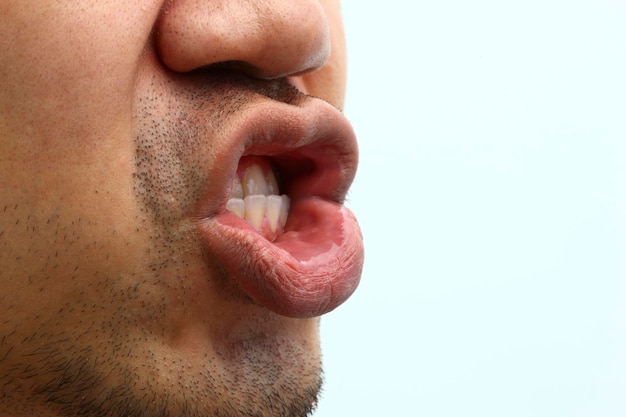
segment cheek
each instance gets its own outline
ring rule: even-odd
[[[1,140],[30,145],[31,150],[45,147],[47,152],[57,144],[59,139],[75,138],[82,141],[101,139],[111,129],[119,129],[118,123],[128,114],[136,69],[149,36],[157,11],[110,2],[82,1],[71,2],[43,1],[34,4],[8,0],[1,5],[0,38],[11,42],[0,42],[0,102],[0,127],[4,132]]]
[[[137,8],[135,2],[87,1],[62,2],[57,0],[30,2],[7,0],[0,3],[0,143],[0,226],[5,238],[0,240],[1,264],[13,268],[16,276],[72,277],[85,265],[93,264],[98,248],[110,246],[111,258],[117,250],[124,254],[126,242],[116,241],[123,232],[124,213],[132,212],[132,172],[133,168],[132,115],[135,76],[160,4]],[[36,294],[44,287],[33,284],[32,289]],[[87,276],[93,276],[100,271],[86,271]],[[62,263],[56,260],[61,258],[70,260]]]
[[[0,153],[11,157],[0,157],[0,170],[5,178],[0,202],[89,212],[93,213],[96,190],[102,199],[105,192],[115,193],[127,186],[132,168],[132,102],[136,74],[159,7],[159,3],[147,4],[145,8],[136,7],[134,2],[90,1],[61,2],[56,0],[31,2],[6,0],[0,6],[0,135]]]

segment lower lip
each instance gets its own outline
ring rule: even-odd
[[[245,221],[227,211],[203,220],[199,229],[209,251],[221,261],[229,272],[251,298],[268,309],[285,316],[302,318],[319,316],[333,310],[345,301],[355,291],[360,279],[364,256],[361,233],[354,215],[341,204],[318,198],[302,198],[292,202],[285,231],[273,243],[265,239]]]

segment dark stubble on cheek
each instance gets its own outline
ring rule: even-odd
[[[235,301],[243,295],[232,289],[232,281],[205,252],[195,234],[195,220],[190,215],[211,178],[213,166],[206,161],[214,154],[215,141],[223,137],[225,128],[255,98],[278,100],[296,105],[302,97],[292,88],[280,82],[261,84],[246,79],[203,75],[183,88],[159,79],[147,79],[140,99],[135,104],[135,150],[134,195],[141,210],[135,221],[137,232],[147,244],[139,250],[144,254],[117,275],[79,277],[88,288],[89,299],[77,300],[40,326],[40,332],[22,339],[22,359],[15,359],[18,349],[3,354],[2,360],[15,360],[14,372],[0,376],[0,384],[31,386],[33,403],[43,402],[61,416],[190,417],[218,417],[269,416],[300,417],[309,416],[316,404],[321,385],[320,357],[311,357],[286,337],[279,346],[275,340],[251,340],[232,346],[232,350],[221,352],[222,357],[205,356],[200,362],[179,357],[177,363],[160,350],[171,338],[172,329],[166,325],[175,311],[188,311],[182,303],[193,300],[194,282],[188,271],[202,265],[213,285]],[[81,323],[77,336],[54,329],[54,322]],[[66,219],[54,227],[67,233],[78,219]],[[87,325],[81,314],[81,305],[99,313],[91,316]],[[276,356],[293,357],[292,361],[276,362]]]
[[[171,313],[186,307],[172,304],[172,300],[190,300],[196,291],[193,279],[187,276],[190,266],[206,265],[207,277],[225,298],[240,299],[242,294],[232,287],[232,281],[204,251],[195,233],[195,219],[191,215],[220,161],[213,160],[215,142],[223,139],[225,128],[256,97],[269,98],[296,105],[302,97],[290,86],[283,82],[256,83],[245,77],[233,77],[217,74],[201,74],[189,84],[169,83],[159,79],[153,79],[136,105],[136,117],[134,193],[142,208],[142,216],[137,219],[138,227],[149,234],[149,245],[145,252],[143,286],[163,296],[129,301],[129,314],[136,312],[140,317],[125,317],[128,322],[119,324],[136,329],[136,322],[166,323]],[[166,366],[150,351],[135,351],[129,346],[129,356],[118,360],[115,373],[119,382],[102,401],[102,395],[82,398],[82,409],[74,415],[146,417],[150,416],[219,417],[268,416],[301,417],[309,415],[315,407],[321,386],[321,372],[318,357],[311,358],[286,342],[280,346],[283,355],[297,357],[296,366],[302,369],[303,379],[291,370],[284,372],[282,363],[274,363],[272,353],[277,347],[274,342],[261,340],[234,346],[225,356],[231,357],[227,365],[243,369],[228,369],[223,373],[224,358],[205,357],[197,369],[181,366]],[[145,329],[144,337],[159,346],[170,330],[158,327]],[[83,375],[92,374],[91,382],[97,381],[102,370],[86,371],[84,362],[79,373]],[[162,375],[170,372],[167,379],[176,382],[169,385],[145,375]],[[142,310],[135,309],[140,302]]]
[[[283,81],[261,83],[245,77],[212,72],[198,74],[187,83],[169,83],[164,86],[161,81],[155,80],[157,87],[147,89],[152,92],[139,101],[137,121],[140,127],[136,142],[136,170],[135,193],[144,204],[146,221],[153,225],[151,238],[152,250],[162,254],[155,259],[155,277],[171,291],[180,293],[179,299],[186,299],[195,291],[192,283],[188,284],[186,262],[197,263],[199,258],[204,265],[210,265],[208,277],[221,296],[235,301],[243,297],[241,292],[233,286],[233,282],[203,250],[194,228],[196,219],[191,215],[214,176],[214,170],[224,167],[216,157],[215,143],[229,139],[224,134],[230,124],[235,123],[240,112],[256,100],[274,100],[295,105],[304,97],[298,91]],[[207,365],[199,372],[188,372],[186,382],[183,375],[176,376],[189,389],[169,392],[169,398],[174,407],[163,404],[161,413],[186,416],[217,416],[221,417],[268,416],[301,417],[310,415],[316,404],[321,385],[319,358],[309,358],[287,343],[280,344],[287,357],[292,355],[300,361],[312,361],[307,366],[297,365],[305,373],[303,381],[291,372],[283,373],[283,363],[272,363],[272,353],[277,347],[274,342],[259,340],[231,347],[232,351],[223,356],[231,357],[230,366],[245,368],[245,372],[231,369],[228,374],[244,376],[236,380],[222,374],[219,367],[223,362],[213,366],[215,358],[206,357]],[[169,306],[163,305],[161,311],[168,311]],[[311,377],[312,368],[317,375]]]

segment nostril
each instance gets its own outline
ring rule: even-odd
[[[228,61],[214,63],[203,67],[203,70],[214,71],[236,72],[253,78],[266,79],[272,79],[277,77],[270,76],[266,76],[260,68],[245,61],[232,60]]]

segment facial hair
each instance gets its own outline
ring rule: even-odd
[[[16,387],[16,396],[25,392],[32,394],[34,403],[40,402],[55,413],[62,416],[189,417],[221,417],[266,416],[305,417],[315,408],[322,381],[320,358],[308,355],[288,338],[256,336],[233,343],[216,344],[221,358],[203,356],[201,367],[190,367],[184,358],[169,357],[166,363],[158,352],[144,347],[158,344],[174,330],[159,323],[168,323],[174,312],[194,310],[195,306],[172,305],[172,300],[190,300],[197,289],[187,270],[201,259],[205,273],[211,273],[210,286],[230,301],[246,306],[252,303],[202,247],[189,214],[212,179],[212,169],[220,167],[218,158],[207,163],[207,155],[215,155],[212,142],[223,135],[242,109],[261,98],[296,105],[305,97],[284,81],[257,81],[241,75],[233,76],[217,71],[201,71],[176,82],[161,77],[141,78],[142,93],[134,104],[134,151],[133,194],[142,213],[134,220],[138,233],[149,236],[143,259],[120,276],[76,276],[90,288],[88,300],[68,300],[66,307],[46,318],[32,317],[41,322],[39,331],[23,339],[15,349],[0,351],[0,360],[11,360],[11,371],[0,377],[0,385]],[[52,225],[80,245],[78,224],[97,220],[65,218],[61,213]],[[82,310],[104,311],[93,323],[81,323],[79,336],[70,335],[54,324],[79,322]],[[267,313],[242,326],[248,330],[275,320]],[[297,372],[286,372],[285,364],[274,361],[277,349],[282,357],[293,358],[289,363]],[[236,367],[225,374],[220,371],[224,356]]]

